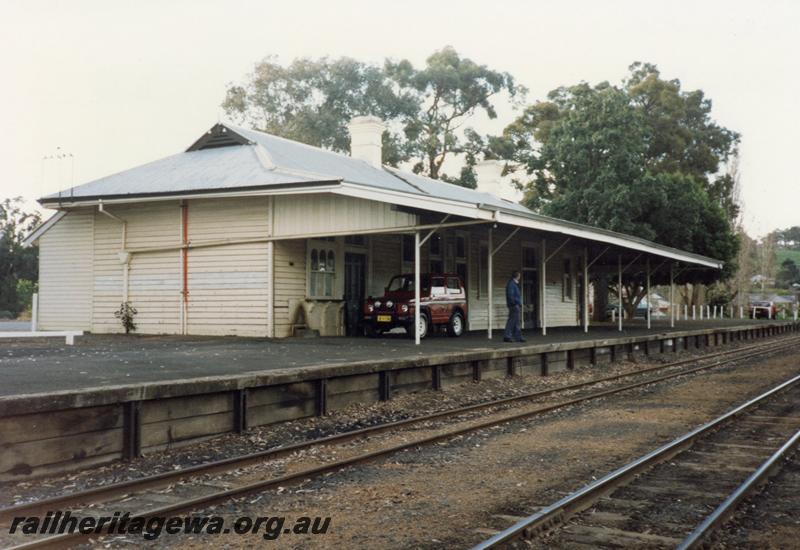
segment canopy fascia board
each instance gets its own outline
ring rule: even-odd
[[[723,264],[710,258],[700,257],[672,249],[667,249],[657,246],[644,243],[599,231],[595,231],[590,228],[573,227],[498,211],[497,222],[529,228],[545,232],[558,233],[596,242],[604,243],[618,247],[692,264],[701,265],[708,268],[721,269]]]

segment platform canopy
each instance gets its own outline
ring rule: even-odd
[[[465,220],[530,229],[548,234],[553,247],[566,239],[584,244],[594,262],[593,272],[617,269],[620,261],[627,265],[641,267],[647,259],[683,265],[683,278],[702,279],[713,277],[713,272],[722,268],[722,261],[665,246],[633,236],[545,216],[491,194],[462,187],[386,166],[379,167],[358,159],[264,133],[242,128],[226,123],[217,123],[183,152],[44,197],[40,201],[41,205],[60,210],[89,205],[142,202],[175,199],[292,194],[311,194],[328,193],[388,203],[420,214],[433,223],[447,215],[449,223],[461,223]],[[30,244],[53,224],[46,223],[26,240]]]

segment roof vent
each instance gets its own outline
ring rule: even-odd
[[[351,137],[351,157],[362,160],[378,168],[382,168],[382,135],[385,129],[385,125],[380,118],[373,116],[357,116],[352,119],[348,125],[348,129]]]
[[[232,146],[252,144],[251,142],[234,131],[219,123],[217,123],[191,146],[187,150],[187,152],[208,149]]]

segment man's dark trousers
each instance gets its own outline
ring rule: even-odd
[[[520,325],[520,311],[521,309],[519,305],[514,305],[509,307],[509,313],[504,332],[504,339],[512,339],[519,342],[522,339],[522,335]]]
[[[522,336],[520,326],[520,314],[522,302],[520,289],[518,284],[513,278],[508,281],[506,288],[506,300],[509,313],[504,334],[504,339],[509,340],[522,341]]]

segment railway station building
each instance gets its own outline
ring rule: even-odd
[[[40,254],[38,326],[43,330],[82,330],[97,333],[122,332],[122,326],[113,313],[126,301],[138,310],[135,320],[140,333],[153,334],[289,337],[304,329],[327,335],[356,335],[361,305],[368,296],[379,296],[394,274],[459,273],[467,290],[469,331],[502,328],[506,318],[505,285],[513,269],[521,271],[524,328],[590,327],[588,283],[597,276],[667,283],[688,275],[722,268],[719,261],[625,235],[539,215],[520,205],[495,196],[381,165],[382,121],[373,117],[358,117],[351,122],[352,156],[344,155],[220,122],[183,152],[42,198],[39,202],[57,212],[27,239],[39,242]]]

